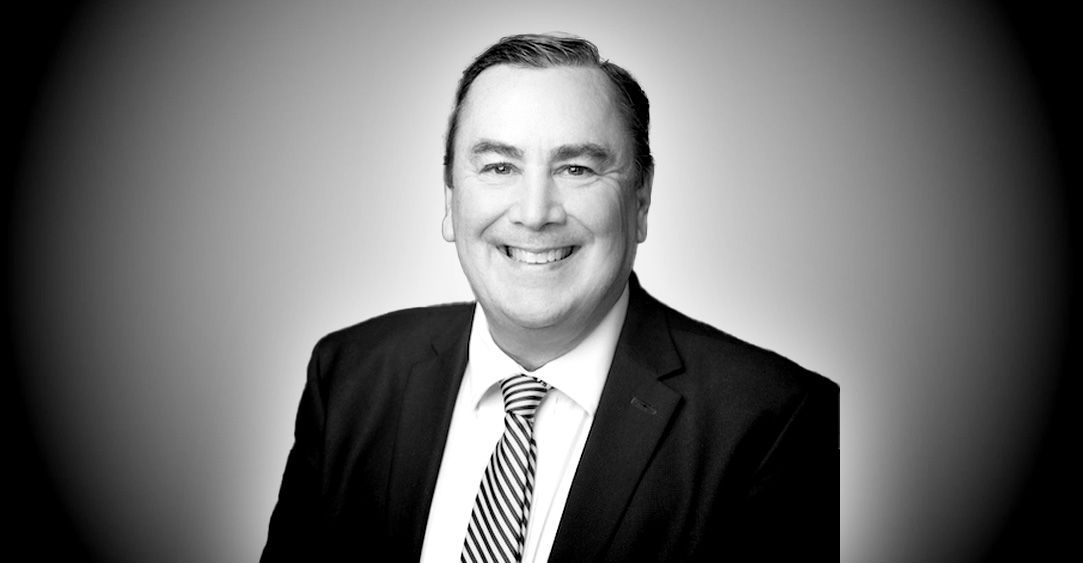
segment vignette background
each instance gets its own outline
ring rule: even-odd
[[[392,309],[471,298],[451,247],[440,239],[442,138],[457,76],[472,57],[502,35],[559,29],[584,36],[640,79],[652,101],[652,145],[658,163],[648,237],[635,268],[648,292],[692,316],[789,357],[842,385],[841,549],[844,561],[953,561],[1050,549],[1063,532],[1041,511],[1073,493],[1051,477],[1069,475],[1049,446],[1064,443],[1054,406],[1065,401],[1074,288],[1066,270],[1069,248],[1063,133],[1050,110],[1063,108],[1020,33],[1010,5],[836,1],[825,2],[580,3],[411,2],[392,7],[377,3],[157,2],[74,5],[36,46],[45,50],[15,125],[18,144],[7,222],[7,319],[13,424],[20,475],[16,508],[26,516],[13,538],[46,553],[119,561],[240,561],[257,559],[281,476],[309,351],[320,335]]]

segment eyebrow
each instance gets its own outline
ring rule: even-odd
[[[523,150],[508,144],[489,140],[482,140],[472,145],[471,154],[478,155],[488,153],[496,153],[509,158],[521,159],[523,155]]]
[[[609,150],[602,146],[594,143],[585,143],[581,144],[564,145],[557,148],[552,152],[552,159],[558,161],[570,160],[583,157],[588,157],[598,161],[607,161],[611,159],[612,155]]]
[[[557,161],[571,160],[583,157],[588,157],[598,161],[606,162],[612,159],[613,155],[610,151],[601,145],[594,143],[567,144],[558,147],[551,152],[551,159]],[[509,158],[522,159],[523,155],[522,149],[506,143],[484,139],[472,145],[471,154],[478,155],[489,153],[495,153]]]

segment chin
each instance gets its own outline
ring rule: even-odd
[[[544,329],[559,325],[563,319],[563,316],[554,311],[545,309],[541,310],[529,309],[519,307],[514,310],[505,310],[505,316],[513,323],[517,326],[528,329]]]
[[[496,310],[512,324],[525,329],[544,329],[556,326],[567,321],[567,313],[568,307],[555,303],[550,299],[544,299],[535,301],[530,299],[513,299],[503,303],[496,304]]]

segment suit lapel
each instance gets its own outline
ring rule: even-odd
[[[457,396],[467,362],[472,315],[466,315],[461,327],[452,327],[433,343],[433,356],[419,362],[412,367],[403,392],[401,411],[390,472],[388,490],[390,535],[399,551],[400,559],[416,561],[420,556],[428,515]]]
[[[682,365],[672,342],[661,305],[642,290],[633,274],[631,279],[629,307],[611,367],[579,465],[572,484],[550,557],[554,561],[599,559],[613,535],[638,482],[680,401],[680,395],[659,381],[660,377],[678,371]]]

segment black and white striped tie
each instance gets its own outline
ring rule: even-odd
[[[505,408],[504,432],[491,457],[481,481],[464,542],[461,558],[461,562],[517,562],[521,560],[532,496],[536,463],[536,448],[533,432],[534,417],[539,404],[549,389],[549,385],[535,378],[523,374],[502,380],[501,386]]]

